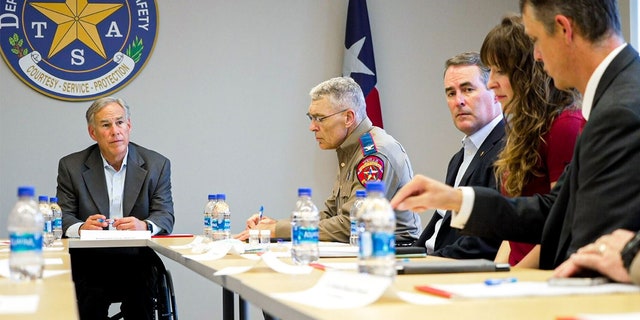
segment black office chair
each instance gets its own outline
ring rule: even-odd
[[[171,273],[165,267],[161,259],[156,254],[148,257],[153,260],[151,274],[154,275],[154,283],[150,284],[152,286],[153,312],[157,320],[178,320],[177,308],[176,303]],[[111,320],[123,319],[122,311],[110,317]]]

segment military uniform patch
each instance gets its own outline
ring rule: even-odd
[[[384,169],[384,161],[377,156],[371,155],[364,158],[358,163],[357,170],[357,176],[360,183],[365,187],[368,181],[381,181],[383,177]]]
[[[61,100],[78,101],[90,100],[110,94],[122,88],[136,77],[148,61],[155,45],[158,28],[158,12],[155,0],[16,0],[12,0],[0,7],[0,53],[12,72],[31,88],[47,96]]]

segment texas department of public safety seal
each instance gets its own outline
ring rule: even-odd
[[[156,1],[152,0],[0,0],[0,53],[12,72],[30,87],[43,94],[58,99],[72,101],[85,101],[108,95],[122,88],[137,76],[149,60],[155,45],[158,29],[158,13]]]

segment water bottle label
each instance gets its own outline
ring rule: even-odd
[[[52,226],[52,221],[48,220],[50,221],[45,221],[44,224],[44,232],[49,233],[53,231]]]
[[[10,250],[13,252],[20,252],[35,251],[40,252],[42,251],[43,241],[42,234],[24,233],[10,233]]]
[[[219,230],[218,221],[217,219],[211,219],[210,222],[211,226],[211,230],[214,231],[215,231]]]
[[[319,236],[319,232],[317,227],[312,227],[292,226],[292,245],[318,243]]]
[[[377,232],[372,233],[370,232],[362,232],[359,236],[359,254],[361,258],[368,257],[384,257],[395,253],[395,237],[393,233]]]
[[[209,217],[205,217],[204,220],[204,228],[206,229],[210,229],[211,227],[211,218]]]
[[[230,219],[224,219],[224,220],[223,224],[224,222],[223,229],[225,231],[230,231],[230,223],[231,223]]]
[[[62,220],[61,218],[57,218],[53,221],[53,225],[54,229],[61,229],[62,227]]]
[[[373,249],[371,233],[369,232],[361,232],[359,235],[359,257],[363,258],[366,257],[370,257],[372,254]]]

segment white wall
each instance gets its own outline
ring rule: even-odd
[[[160,29],[154,53],[144,70],[134,81],[115,95],[128,101],[132,109],[132,141],[161,152],[172,160],[176,221],[174,233],[201,233],[201,211],[208,193],[226,192],[233,213],[232,232],[240,232],[246,218],[263,204],[267,215],[279,218],[289,214],[299,186],[313,186],[315,201],[320,204],[329,193],[336,169],[335,152],[318,150],[304,115],[309,102],[308,91],[313,85],[341,73],[347,1],[254,0],[236,1],[209,0],[205,1],[159,1]],[[385,128],[405,146],[411,158],[414,170],[443,180],[448,159],[460,146],[461,134],[453,127],[445,102],[442,83],[443,63],[448,57],[463,51],[478,50],[486,32],[497,23],[503,13],[517,11],[516,0],[454,1],[407,0],[403,1],[368,0]],[[26,86],[1,62],[0,70],[0,237],[6,237],[6,217],[15,200],[17,185],[34,184],[37,194],[53,195],[55,191],[58,158],[92,144],[86,130],[84,113],[90,102],[65,102],[45,97]],[[221,318],[220,288],[172,262],[166,262],[173,273],[180,313],[183,319]]]

